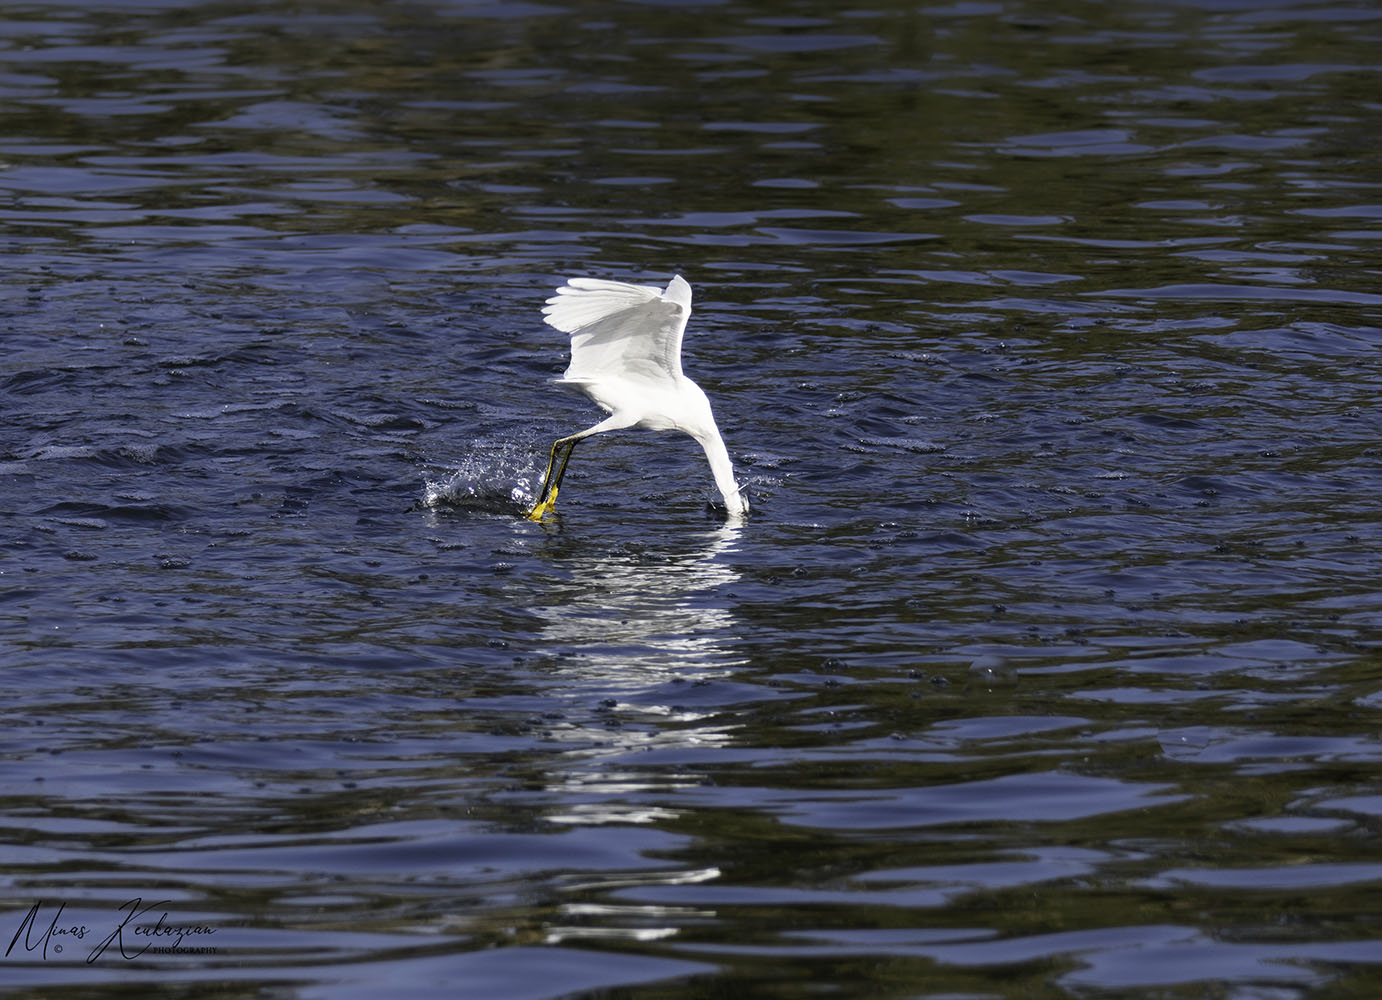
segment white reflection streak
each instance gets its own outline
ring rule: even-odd
[[[695,668],[721,667],[739,662],[725,645],[725,637],[735,634],[736,616],[715,602],[714,593],[737,583],[741,576],[719,558],[731,550],[742,531],[741,525],[728,523],[708,534],[707,544],[699,551],[675,556],[660,562],[641,562],[630,553],[593,557],[571,566],[573,577],[583,585],[558,603],[532,609],[545,621],[543,633],[551,647],[572,649],[580,654],[579,660],[567,665],[582,681],[611,680],[622,686],[662,683],[675,676],[690,679],[704,671]]]
[[[672,683],[723,671],[737,660],[728,645],[738,628],[723,591],[739,582],[741,576],[725,562],[743,529],[732,522],[706,534],[700,547],[656,562],[641,561],[635,553],[614,552],[564,560],[574,584],[534,610],[543,620],[544,645],[577,655],[557,658],[558,678],[579,701],[600,697],[615,704],[632,700],[639,715],[659,717],[657,724],[625,726],[615,719],[613,730],[554,727],[549,736],[583,744],[570,755],[552,758],[545,785],[554,798],[546,818],[555,825],[608,827],[617,842],[619,827],[660,824],[679,814],[648,797],[662,798],[681,782],[664,771],[644,772],[625,764],[610,772],[606,755],[623,756],[639,748],[724,744],[731,740],[725,725],[697,722],[705,714],[661,703],[665,690],[686,690]],[[602,914],[567,912],[569,922],[547,928],[545,944],[586,941],[649,942],[677,936],[687,919],[655,906]],[[690,884],[720,878],[720,870],[712,868],[599,878],[599,890],[610,891],[621,884],[633,886]]]
[[[609,939],[644,942],[658,940],[674,936],[680,931],[674,927],[652,928],[576,927],[556,927],[549,930],[544,937],[544,943],[550,945],[560,944],[565,941],[584,939],[588,940]]]
[[[688,922],[715,920],[715,910],[653,904],[572,903],[563,905],[558,909],[563,917],[591,922],[573,926],[554,925],[546,932],[545,943],[552,944],[573,939],[601,939],[651,941],[677,936]],[[612,876],[566,886],[571,892],[610,891],[617,888],[695,884],[720,878],[723,872],[717,867],[675,871],[649,872],[631,876]],[[600,922],[620,922],[623,926]]]
[[[609,891],[614,889],[653,886],[694,885],[720,878],[723,872],[717,865],[703,868],[653,871],[629,874],[617,874],[603,875],[583,880],[572,880],[566,887],[573,892],[587,892],[595,890]],[[666,909],[661,907],[650,907],[638,906],[639,911]]]

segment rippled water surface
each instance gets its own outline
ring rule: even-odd
[[[0,13],[0,669],[5,679],[0,786],[0,984],[13,995],[199,997],[1206,997],[1263,1000],[1375,996],[1382,978],[1381,493],[1382,12],[1362,1],[1100,4],[553,3],[545,2],[20,2]],[[566,338],[540,323],[542,300],[573,274],[663,283],[680,271],[697,290],[685,367],[707,390],[755,509],[744,523],[718,519],[703,455],[689,437],[625,431],[582,446],[549,521],[523,521],[553,439],[596,422],[596,409],[550,384],[565,366]]]

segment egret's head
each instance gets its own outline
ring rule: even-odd
[[[741,517],[749,514],[750,506],[747,488],[739,485],[734,491],[723,494],[726,511],[732,517]]]

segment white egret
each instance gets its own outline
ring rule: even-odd
[[[553,509],[574,445],[590,435],[630,427],[681,431],[696,439],[705,451],[715,481],[730,515],[744,515],[749,501],[734,478],[733,467],[704,391],[681,371],[681,343],[691,309],[691,286],[677,274],[666,289],[590,278],[572,278],[545,302],[544,322],[571,336],[571,362],[558,384],[581,389],[610,416],[589,428],[558,440],[552,446],[547,470],[535,505],[526,516],[537,522]]]

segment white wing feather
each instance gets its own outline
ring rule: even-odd
[[[571,278],[548,301],[543,311],[546,323],[571,336],[571,361],[562,381],[588,383],[613,377],[674,378],[681,376],[681,344],[691,307],[691,288],[678,274],[665,289],[590,278]]]

